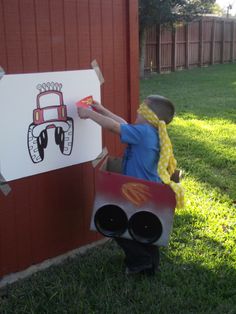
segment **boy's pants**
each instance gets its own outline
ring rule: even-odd
[[[159,248],[156,246],[148,244],[143,244],[133,240],[122,238],[115,238],[115,240],[118,244],[123,250],[126,256],[125,261],[126,266],[131,269],[134,268],[140,267],[140,269],[146,269],[144,268],[152,267],[157,268],[159,263]]]

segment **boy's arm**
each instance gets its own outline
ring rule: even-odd
[[[127,121],[125,120],[121,117],[113,113],[98,102],[97,101],[93,101],[95,102],[92,105],[92,107],[96,109],[96,111],[100,113],[102,115],[110,118],[119,123],[122,123],[127,124]]]
[[[79,107],[81,108],[77,108],[78,114],[79,115],[81,119],[86,119],[88,118],[99,124],[102,127],[108,130],[117,134],[120,134],[120,123],[109,117],[101,114],[97,112],[90,109],[83,108]]]

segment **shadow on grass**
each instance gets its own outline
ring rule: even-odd
[[[195,133],[194,140],[190,133],[187,133],[185,127],[178,126],[178,128],[174,128],[170,131],[173,136],[175,145],[175,150],[178,156],[178,161],[182,168],[188,173],[200,182],[208,183],[214,188],[216,188],[220,190],[222,194],[227,194],[232,201],[234,202],[236,198],[236,175],[235,177],[236,169],[236,165],[233,154],[229,152],[227,156],[224,152],[230,149],[232,150],[235,144],[233,141],[228,140],[216,147],[213,143],[208,143],[204,142],[205,138],[200,135],[197,137]]]
[[[195,248],[199,250],[196,258],[200,260],[205,258],[203,254],[207,248],[206,256],[212,256],[212,252],[218,254],[220,259],[219,261],[224,263],[228,260],[221,259],[226,252],[226,256],[228,256],[227,250],[223,242],[216,241],[209,236],[204,235],[204,229],[208,226],[208,222],[207,217],[202,216],[202,215],[186,213],[182,214],[177,212],[174,218],[174,225],[171,240],[172,238],[170,248],[177,252],[177,250],[181,257],[181,250],[179,250],[179,245],[185,247],[186,245],[191,248]],[[231,231],[231,229],[225,229],[226,234]],[[221,226],[219,223],[218,225],[219,229]]]
[[[113,241],[98,248],[90,250],[86,255],[70,260],[59,266],[52,267],[12,286],[9,290],[9,296],[1,301],[0,312],[8,314],[27,313],[112,313],[116,314],[139,313],[156,314],[160,313],[179,314],[194,313],[198,314],[203,313],[211,314],[236,313],[236,276],[235,269],[231,268],[223,258],[218,266],[211,267],[201,260],[197,260],[190,256],[186,256],[186,248],[182,248],[182,253],[176,248],[161,249],[161,260],[160,271],[153,277],[144,277],[139,275],[131,277],[124,276],[122,264],[123,256]],[[218,254],[217,243],[210,242],[209,249],[209,239],[202,239],[208,253],[214,260],[213,253]],[[192,249],[196,257],[199,248]]]
[[[236,313],[236,270],[234,245],[230,245],[222,238],[218,241],[206,235],[207,219],[203,216],[187,214],[177,214],[175,217],[174,226],[169,247],[163,249],[162,271],[160,276],[163,276],[163,284],[171,285],[173,290],[181,301],[181,310],[175,313]],[[175,303],[170,302],[173,309]],[[166,313],[172,313],[170,310]]]
[[[195,92],[191,91],[191,95],[183,97],[179,96],[172,101],[176,104],[176,112],[177,116],[185,119],[192,118],[199,120],[224,120],[232,124],[236,122],[235,99],[236,91],[235,87],[230,89],[231,82],[227,84],[229,85],[220,86],[218,90],[215,90],[214,84],[202,89],[198,81],[197,84],[198,86]],[[229,95],[227,95],[226,88],[231,90]],[[189,90],[191,90],[191,85],[190,87],[184,86]],[[181,86],[178,91],[181,96]],[[189,84],[183,81],[183,85],[187,85]]]

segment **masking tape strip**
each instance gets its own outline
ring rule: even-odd
[[[95,168],[97,165],[108,153],[107,147],[104,147],[102,151],[95,160],[92,161],[92,166]]]
[[[0,81],[2,79],[5,74],[5,73],[4,69],[0,66]]]
[[[4,195],[6,196],[11,192],[11,188],[8,183],[7,183],[5,179],[0,172],[0,188]]]
[[[94,69],[100,82],[100,85],[102,85],[105,81],[99,66],[96,60],[93,60],[91,63],[92,68]]]

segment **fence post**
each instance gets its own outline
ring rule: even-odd
[[[138,26],[138,1],[128,1],[129,23],[129,61],[129,105],[130,107],[128,113],[128,118],[131,122],[135,117],[136,113],[136,109],[139,103],[139,49]]]
[[[212,66],[214,64],[215,48],[215,35],[216,21],[217,20],[213,19],[212,24],[212,29],[211,44],[211,62]]]
[[[206,23],[206,19],[199,20],[185,25],[185,45],[184,49],[178,49],[179,42],[178,41],[178,34],[173,31],[172,36],[172,40],[169,40],[169,32],[167,42],[163,44],[165,34],[163,35],[161,25],[156,25],[156,49],[155,53],[156,63],[156,70],[159,74],[162,72],[167,59],[171,58],[171,70],[175,71],[178,67],[178,62],[179,56],[182,58],[185,56],[184,66],[188,69],[192,65],[197,63],[198,66],[202,66],[207,63],[212,65],[216,63],[224,63],[225,61],[226,47],[226,42],[229,42],[229,50],[230,56],[226,58],[231,62],[236,62],[236,21],[229,22],[226,18],[225,21],[214,17],[211,23]],[[231,26],[229,32],[232,32],[229,35],[230,39],[226,41],[226,23],[230,23]],[[208,32],[208,27],[211,32],[209,42],[206,46],[205,32]],[[171,50],[171,56],[169,54],[169,47]],[[195,37],[198,30],[198,38]],[[209,60],[205,57],[209,55]],[[181,53],[185,55],[179,55]]]
[[[200,36],[199,41],[199,64],[201,68],[203,64],[203,19],[201,19],[199,23],[199,38]]]
[[[157,24],[156,31],[157,37],[156,52],[156,56],[157,72],[160,73],[161,73],[161,40],[162,42],[161,33],[161,24]]]
[[[176,56],[177,58],[176,53],[176,39],[177,35],[176,37],[177,33],[176,26],[172,26],[172,64],[171,68],[172,66],[172,71],[176,71],[176,58],[177,60]]]
[[[186,41],[185,50],[185,58],[186,60],[185,65],[186,69],[189,69],[189,24],[188,22],[185,26]]]
[[[234,43],[235,29],[235,24],[233,20],[232,22],[232,30],[231,41],[232,39],[231,46],[231,61],[233,64],[234,60]]]
[[[224,63],[224,59],[225,45],[225,21],[222,21],[222,38],[221,53],[221,63]]]

